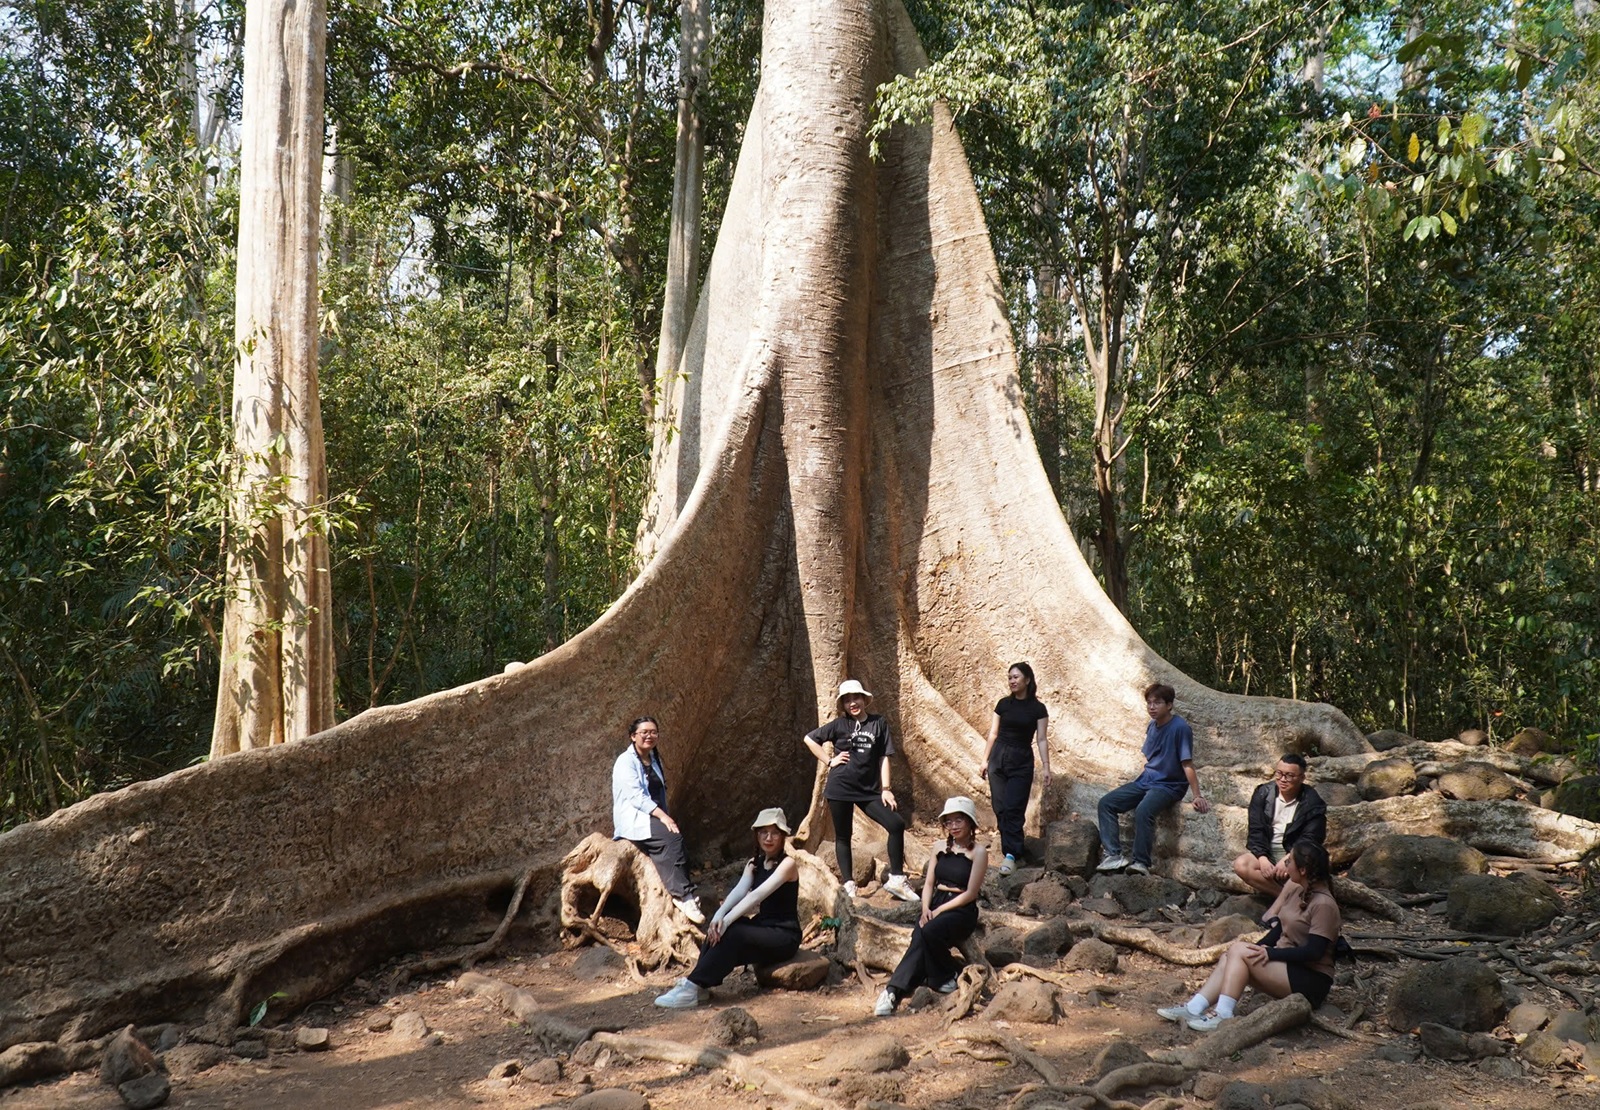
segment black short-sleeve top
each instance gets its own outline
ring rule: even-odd
[[[859,721],[848,716],[840,716],[809,733],[807,738],[819,744],[832,743],[836,753],[849,751],[850,760],[830,769],[824,793],[826,800],[861,802],[877,800],[883,791],[880,771],[881,759],[896,752],[886,720],[875,714],[867,714]]]
[[[995,713],[999,720],[998,739],[1000,743],[1028,746],[1034,741],[1037,730],[1037,722],[1048,718],[1048,709],[1038,698],[1018,699],[1008,695],[996,704]]]

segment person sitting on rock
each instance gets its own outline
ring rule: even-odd
[[[798,867],[786,853],[785,844],[791,830],[782,808],[764,808],[752,822],[757,848],[738,881],[710,921],[701,954],[693,970],[674,987],[654,1000],[657,1006],[676,1009],[692,1008],[709,999],[709,988],[720,985],[735,968],[748,964],[764,966],[789,960],[798,951],[802,936],[798,913]]]
[[[834,828],[836,857],[845,894],[853,899],[858,892],[853,877],[852,835],[854,810],[858,807],[888,833],[889,874],[882,889],[905,901],[918,901],[918,896],[908,883],[904,873],[904,845],[905,821],[896,811],[898,807],[890,785],[890,757],[896,752],[886,720],[866,710],[871,695],[858,680],[847,680],[840,685],[837,700],[840,716],[805,735],[804,742],[817,760],[829,768],[824,793]]]
[[[976,842],[977,819],[975,803],[966,796],[948,798],[939,818],[946,837],[934,843],[921,894],[922,911],[905,954],[878,999],[874,1011],[877,1016],[890,1016],[901,1000],[925,982],[941,993],[952,993],[963,964],[950,951],[975,932],[978,922],[977,902],[987,867],[987,847]]]
[[[1286,857],[1287,869],[1285,885],[1264,918],[1270,932],[1254,943],[1237,940],[1230,945],[1205,983],[1186,1005],[1162,1007],[1157,1011],[1162,1018],[1187,1023],[1191,1029],[1207,1031],[1234,1017],[1236,1005],[1247,985],[1277,999],[1296,993],[1304,995],[1314,1009],[1320,1006],[1332,988],[1336,949],[1341,927],[1341,915],[1330,888],[1329,857],[1324,849],[1307,838],[1300,838]]]
[[[1232,862],[1235,874],[1254,890],[1274,897],[1280,893],[1288,871],[1287,852],[1303,837],[1321,846],[1324,842],[1326,829],[1326,804],[1315,789],[1305,784],[1307,761],[1298,753],[1286,753],[1278,763],[1274,780],[1261,785],[1254,791],[1248,807],[1247,849]]]
[[[677,909],[695,925],[705,920],[687,870],[687,859],[680,828],[668,812],[664,769],[658,752],[659,724],[653,716],[641,716],[630,723],[629,746],[615,760],[612,777],[614,840],[628,839],[651,859]]]
[[[1103,857],[1097,868],[1101,871],[1117,871],[1125,868],[1137,874],[1149,874],[1153,856],[1155,822],[1160,813],[1181,801],[1190,788],[1194,791],[1193,809],[1204,815],[1211,805],[1202,795],[1193,764],[1193,734],[1188,722],[1174,713],[1175,691],[1171,685],[1156,683],[1143,692],[1150,720],[1142,750],[1147,763],[1138,778],[1105,794],[1098,804],[1098,818]],[[1119,816],[1131,809],[1135,814],[1135,833],[1132,861],[1122,854]]]

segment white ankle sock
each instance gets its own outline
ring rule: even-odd
[[[1210,1005],[1203,993],[1197,993],[1187,1002],[1186,1007],[1187,1011],[1194,1016],[1199,1016],[1203,1014]]]
[[[1216,1013],[1219,1018],[1233,1018],[1237,1003],[1237,999],[1226,995],[1221,995],[1216,1004]]]

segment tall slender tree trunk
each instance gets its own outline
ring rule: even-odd
[[[702,222],[703,192],[704,130],[698,108],[699,87],[703,79],[703,58],[710,36],[710,0],[681,0],[677,126],[666,279],[654,381],[660,381],[678,370],[696,306]],[[653,381],[644,398],[647,413],[654,409]]]
[[[233,392],[235,468],[227,569],[230,590],[225,619],[212,757],[302,738],[334,724],[331,594],[325,517],[327,486],[317,375],[318,326],[317,293],[326,17],[323,1],[249,0],[246,16],[240,167],[240,221],[236,299],[237,364]]]

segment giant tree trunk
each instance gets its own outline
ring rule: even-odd
[[[327,486],[317,375],[317,272],[323,128],[325,5],[319,0],[298,4],[282,0],[250,0],[246,14],[236,305],[237,364],[233,392],[235,468],[227,569],[230,591],[226,607],[212,757],[277,744],[318,733],[334,724],[333,671],[328,545],[324,521]]]
[[[1185,678],[1148,648],[1096,586],[1046,483],[1025,419],[1000,283],[970,175],[948,115],[886,135],[874,161],[866,134],[877,84],[924,61],[900,0],[793,0],[767,6],[763,75],[727,212],[670,405],[680,433],[661,446],[644,542],[654,556],[622,598],[592,627],[527,666],[406,704],[374,709],[299,744],[245,753],[93,799],[0,837],[0,932],[8,967],[0,982],[0,1044],[94,1034],[137,1019],[210,1017],[226,1025],[259,1001],[293,1008],[386,953],[436,940],[441,925],[484,917],[531,863],[548,891],[565,853],[592,830],[609,831],[609,767],[635,714],[660,718],[674,812],[701,854],[748,849],[748,820],[760,805],[806,809],[816,769],[798,737],[832,709],[834,684],[848,673],[874,690],[902,749],[894,783],[910,816],[930,818],[949,793],[983,794],[977,757],[1009,661],[1031,659],[1052,712],[1057,801],[1087,812],[1102,791],[1136,772],[1145,720],[1141,689],[1157,678],[1175,683],[1203,765],[1266,768],[1285,747],[1345,754],[1368,750],[1363,737],[1331,707],[1222,695]]]

